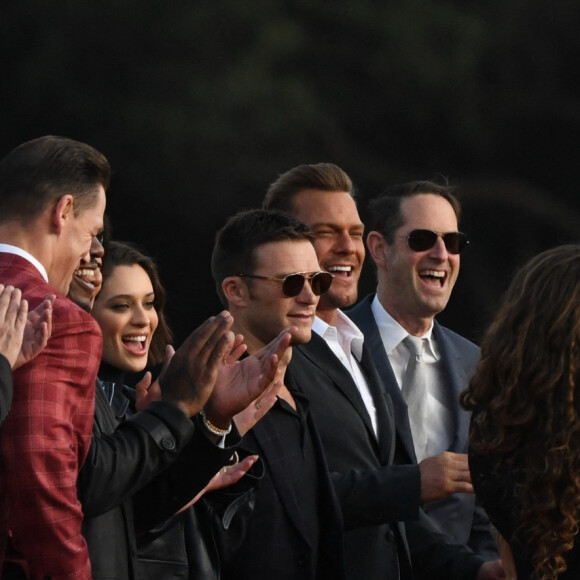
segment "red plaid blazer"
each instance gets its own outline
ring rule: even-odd
[[[76,489],[77,474],[86,457],[91,440],[95,397],[95,381],[101,357],[102,343],[100,330],[94,319],[45,282],[35,267],[26,260],[15,255],[0,252],[0,282],[20,287],[32,310],[50,293],[58,294],[53,309],[52,335],[46,348],[36,358],[13,373],[14,396],[11,410],[0,431],[0,493],[4,502],[11,546],[6,557],[21,561],[32,579],[49,577],[53,580],[90,579],[91,575],[87,546],[81,534],[82,512]]]

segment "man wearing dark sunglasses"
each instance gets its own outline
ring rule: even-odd
[[[486,558],[498,558],[487,517],[476,504],[474,494],[456,493],[441,499],[438,494],[439,478],[435,468],[438,463],[465,474],[465,483],[470,482],[466,455],[469,419],[469,414],[460,408],[458,395],[466,386],[479,360],[479,347],[438,324],[433,318],[446,307],[460,270],[460,255],[468,243],[467,236],[459,231],[460,205],[448,186],[426,181],[394,185],[370,203],[367,244],[376,267],[378,282],[376,295],[369,295],[348,313],[363,332],[372,352],[373,359],[395,407],[397,430],[404,452],[413,462],[422,463],[422,476],[424,509],[440,529]],[[412,356],[406,339],[408,335],[420,338],[422,367],[420,376],[409,377],[405,371]]]
[[[267,472],[260,482],[254,509],[243,544],[230,557],[226,556],[221,563],[221,579],[226,580],[257,580],[273,578],[289,580],[308,580],[345,579],[342,540],[342,522],[319,436],[312,419],[307,399],[292,381],[286,379],[284,372],[294,349],[290,349],[278,365],[280,385],[277,401],[271,392],[256,402],[254,412],[263,414],[273,403],[272,409],[244,436],[243,446],[262,457]],[[234,318],[233,331],[242,334],[249,354],[257,352],[283,329],[292,326],[296,328],[291,345],[309,342],[319,298],[327,292],[333,282],[333,275],[320,269],[313,245],[313,235],[304,224],[284,213],[275,211],[252,210],[233,216],[218,233],[212,257],[212,271],[219,296]],[[239,428],[245,419],[240,415],[234,419]]]
[[[321,268],[336,274],[331,288],[320,300],[310,342],[296,347],[287,372],[307,395],[317,427],[320,433],[343,513],[345,524],[345,551],[348,580],[383,580],[390,579],[492,580],[504,577],[500,562],[489,562],[437,529],[421,508],[423,489],[423,468],[408,458],[397,437],[393,405],[379,377],[363,334],[341,310],[354,304],[357,298],[357,287],[364,258],[363,227],[353,197],[353,185],[347,174],[334,164],[321,163],[296,167],[279,176],[269,189],[262,207],[286,211],[309,226],[315,235],[315,248]],[[436,465],[440,487],[435,491],[441,499],[458,489],[470,491],[464,470],[446,470],[444,465]],[[426,273],[441,285],[440,271],[430,271]],[[437,228],[437,232],[445,234],[458,230],[455,223],[449,230]],[[464,243],[446,236],[444,244]],[[457,274],[449,269],[447,282]],[[412,244],[419,243],[414,233]]]

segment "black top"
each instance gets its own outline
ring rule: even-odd
[[[475,494],[485,509],[492,523],[510,545],[512,551],[517,573],[518,580],[534,579],[531,561],[533,553],[532,547],[526,545],[522,538],[521,534],[515,533],[518,523],[514,511],[514,506],[516,502],[515,491],[516,486],[524,481],[525,468],[521,456],[515,456],[509,459],[505,458],[498,462],[496,458],[486,455],[476,454],[470,446],[469,453],[469,465]],[[576,542],[566,558],[568,569],[557,577],[563,580],[577,580],[580,576],[580,543]],[[475,413],[473,420],[478,419]]]
[[[9,411],[12,400],[12,384],[11,367],[4,355],[0,354],[0,424],[2,423]]]
[[[103,361],[99,368],[98,376],[114,414],[119,422],[126,420],[135,413],[134,407],[136,400],[135,391],[124,384],[125,374],[122,370],[112,366]]]
[[[322,476],[328,478],[327,468],[314,432],[308,401],[301,392],[291,391],[297,406],[296,411],[285,401],[279,398],[270,411],[245,435],[242,445],[247,449],[259,454],[266,464],[266,473],[259,486],[253,516],[249,523],[245,539],[239,550],[225,563],[222,578],[226,580],[261,580],[267,578],[274,578],[286,580],[326,580],[329,563],[328,543],[321,530],[329,521],[329,507],[331,498],[327,496],[328,491],[322,492]],[[338,546],[334,558],[341,556]],[[337,571],[334,577],[343,577]]]
[[[286,443],[286,454],[280,460],[285,462],[288,472],[288,476],[297,499],[298,504],[302,507],[306,534],[315,554],[317,550],[319,531],[318,514],[318,485],[317,467],[310,430],[305,419],[309,413],[308,402],[300,393],[294,393],[294,399],[297,407],[296,411],[284,400],[279,398],[271,411],[272,417],[277,423],[278,431]],[[316,561],[312,561],[313,570],[316,566]]]

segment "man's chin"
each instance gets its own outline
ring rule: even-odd
[[[356,289],[349,292],[331,293],[324,294],[321,298],[318,307],[319,310],[345,309],[355,304],[358,296]]]
[[[92,294],[89,295],[83,288],[78,286],[73,280],[70,286],[68,294],[68,298],[77,305],[84,310],[90,314],[92,307]]]
[[[297,346],[303,344],[305,344],[310,341],[312,333],[310,329],[307,331],[303,331],[299,330],[296,334],[293,335],[290,342],[290,346]]]

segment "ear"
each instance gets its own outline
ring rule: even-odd
[[[51,223],[59,234],[65,225],[74,215],[74,200],[73,195],[67,194],[58,199],[51,212]]]
[[[386,267],[386,254],[387,244],[383,235],[376,231],[371,231],[367,236],[366,243],[370,254],[377,267],[382,268]]]
[[[239,276],[232,276],[224,279],[222,283],[222,290],[227,300],[228,304],[234,305],[238,307],[243,307],[247,304],[249,297],[248,287]]]

